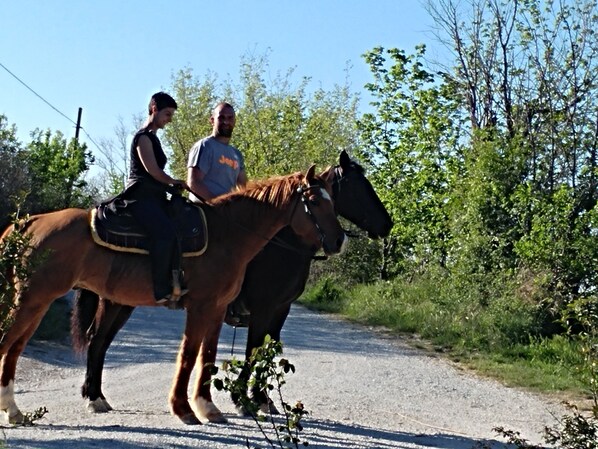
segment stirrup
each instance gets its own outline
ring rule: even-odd
[[[166,304],[172,301],[172,294],[169,294],[155,301],[155,303],[159,305]]]
[[[189,289],[185,289],[179,290],[178,295],[173,288],[173,292],[157,300],[156,299],[156,304],[161,305],[167,305],[171,309],[182,309],[184,308],[180,300],[182,296],[186,295],[189,291]]]
[[[172,270],[172,283],[173,289],[172,293],[173,297],[177,297],[177,299],[187,294],[189,290],[185,288],[182,288],[181,283],[183,276],[182,270]]]
[[[189,291],[189,289],[180,289],[175,294],[175,290],[173,288],[173,293],[167,297],[167,301],[161,304],[165,304],[169,309],[174,310],[179,310],[184,309],[183,301],[181,301],[182,296],[186,295]]]

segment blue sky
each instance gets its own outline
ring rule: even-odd
[[[212,71],[221,79],[237,79],[241,57],[250,53],[261,55],[268,52],[269,69],[273,76],[294,66],[297,77],[311,76],[311,87],[329,89],[345,81],[347,64],[352,66],[347,75],[354,91],[363,93],[363,85],[370,80],[370,74],[360,55],[376,46],[404,48],[409,54],[418,43],[426,43],[432,56],[435,43],[431,33],[431,21],[419,0],[232,0],[228,1],[180,0],[159,1],[117,0],[7,0],[0,3],[0,63],[75,123],[78,108],[83,107],[82,126],[94,141],[113,138],[119,115],[129,124],[133,115],[144,113],[151,93],[170,86],[172,74],[189,66],[198,77]],[[19,139],[28,141],[29,132],[36,128],[60,130],[69,138],[74,137],[74,125],[32,93],[0,66],[0,114],[6,115],[9,123],[17,124]],[[94,145],[81,134],[81,138],[93,151]]]

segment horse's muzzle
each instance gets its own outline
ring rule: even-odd
[[[332,246],[332,247],[324,242],[322,247],[325,254],[329,256],[340,254],[345,251],[348,240],[347,236],[343,232],[343,237],[336,240]]]

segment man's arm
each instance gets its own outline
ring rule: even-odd
[[[195,167],[189,167],[188,169],[187,184],[189,185],[191,192],[197,196],[206,200],[212,199],[214,196],[208,189],[203,181],[205,175],[199,168]]]
[[[238,187],[245,187],[247,183],[248,180],[247,177],[245,170],[241,170],[238,175],[237,178],[237,183],[236,183]]]

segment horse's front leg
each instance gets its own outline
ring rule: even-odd
[[[184,423],[190,425],[202,424],[193,411],[189,403],[187,392],[191,373],[195,365],[203,332],[201,320],[194,314],[188,311],[186,326],[182,341],[178,352],[175,376],[169,398],[171,413],[179,418]],[[189,325],[195,322],[195,325]]]
[[[201,418],[213,423],[226,423],[227,420],[222,413],[213,402],[211,394],[211,374],[210,367],[214,365],[216,358],[218,342],[226,308],[213,315],[212,319],[204,321],[206,325],[206,334],[201,346],[197,367],[197,374],[196,383],[192,398],[192,405],[197,415]]]

